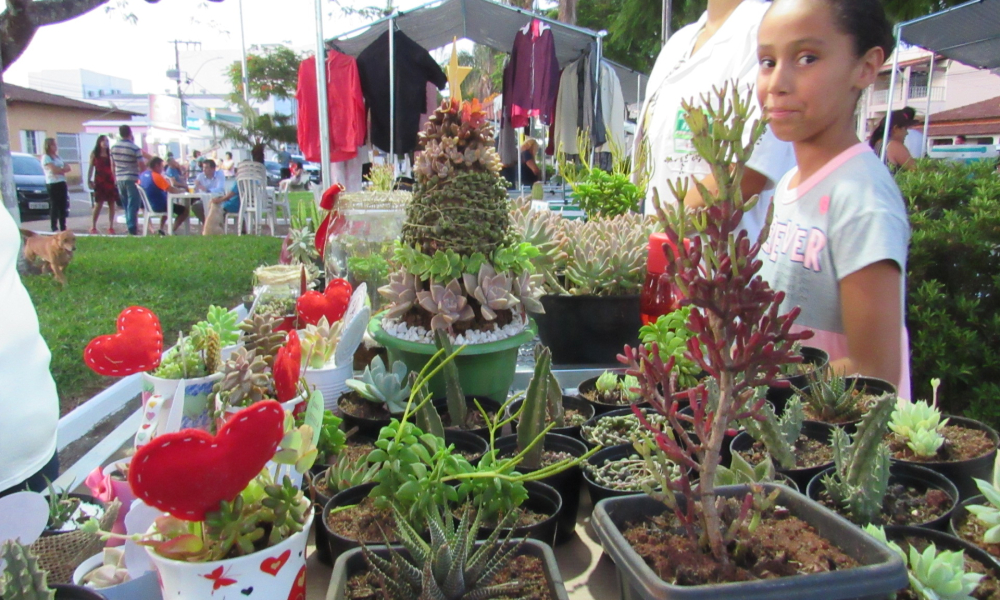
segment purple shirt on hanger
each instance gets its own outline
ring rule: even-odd
[[[520,31],[515,36],[509,64],[510,73],[505,78],[504,100],[505,114],[510,116],[513,127],[521,127],[527,125],[529,116],[538,116],[544,125],[551,124],[554,112],[560,77],[559,63],[556,54],[553,34],[549,28],[541,25],[539,21],[534,21]]]

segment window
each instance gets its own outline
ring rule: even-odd
[[[66,162],[76,163],[80,162],[79,137],[77,134],[61,133],[56,133],[56,140],[58,147],[59,156]]]
[[[44,143],[45,135],[45,131],[21,130],[21,147],[23,152],[30,154],[39,155],[43,154]]]

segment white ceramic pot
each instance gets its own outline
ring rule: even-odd
[[[307,368],[304,373],[304,378],[309,385],[314,387],[323,394],[324,405],[327,410],[333,410],[339,397],[348,390],[345,382],[353,376],[353,365],[349,362],[348,364],[320,369]]]
[[[309,511],[309,517],[302,531],[273,547],[242,557],[202,563],[184,562],[163,558],[150,548],[145,548],[159,576],[163,598],[173,600],[203,600],[211,598],[241,598],[273,600],[305,600],[306,560],[306,545],[313,518],[313,511]]]
[[[149,420],[155,422],[154,428],[157,434],[169,432],[163,429],[180,380],[159,378],[142,372],[142,394],[144,413],[143,425]],[[222,378],[222,373],[216,373],[208,376],[184,380],[184,403],[179,429],[191,428],[209,430],[210,418],[208,407],[208,397],[216,381]],[[150,405],[151,400],[155,403]]]
[[[141,576],[117,585],[105,588],[91,588],[101,594],[109,600],[161,600],[162,596],[155,571],[148,571]],[[86,575],[103,564],[103,553],[93,556],[82,562],[73,573],[73,584],[83,586],[83,579]]]

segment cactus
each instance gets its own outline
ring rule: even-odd
[[[467,415],[467,406],[461,385],[458,367],[453,359],[444,363],[442,375],[445,381],[447,405],[452,424],[461,428],[466,423]],[[443,357],[450,357],[455,353],[448,335],[440,330],[436,330],[434,334],[435,344],[438,350],[444,352]]]
[[[483,263],[479,270],[478,275],[463,274],[463,282],[467,295],[474,298],[480,305],[480,313],[485,320],[492,321],[498,317],[496,311],[512,309],[519,301],[511,293],[513,280],[507,273],[497,274],[494,268],[487,263]]]
[[[531,200],[536,201],[540,201],[544,199],[544,187],[541,181],[533,183],[531,190]]]
[[[433,315],[430,324],[431,328],[437,330],[450,330],[454,323],[472,320],[475,315],[473,309],[468,303],[467,298],[463,295],[461,287],[457,279],[453,279],[445,287],[435,282],[431,283],[430,291],[421,291],[416,294],[419,305]]]
[[[426,524],[430,534],[430,541],[426,543],[397,508],[393,508],[398,535],[410,557],[406,558],[389,546],[390,560],[382,559],[362,543],[363,553],[371,569],[378,577],[384,597],[391,600],[421,600],[425,599],[448,600],[486,600],[503,597],[516,597],[521,584],[517,580],[492,586],[490,582],[519,550],[521,543],[511,543],[510,539],[513,533],[514,512],[509,513],[482,544],[477,547],[476,534],[479,528],[481,511],[476,511],[475,519],[470,519],[470,508],[466,506],[457,525],[449,507],[437,507],[429,512]],[[499,534],[504,528],[508,532],[502,539]]]
[[[563,419],[561,387],[551,370],[551,350],[538,344],[535,350],[535,369],[524,398],[517,429],[517,444],[518,452],[524,452],[530,448],[521,463],[526,467],[532,469],[540,469],[544,443],[531,444],[546,431],[546,413],[550,415],[556,426],[560,426]]]
[[[350,379],[345,383],[348,387],[369,401],[384,404],[390,414],[400,414],[405,410],[411,387],[408,381],[406,365],[399,360],[392,364],[391,370],[387,370],[380,356],[376,356],[370,365],[365,368],[361,379]]]
[[[795,443],[800,434],[804,419],[804,413],[801,402],[792,397],[788,402],[784,413],[780,419],[775,415],[771,405],[765,403],[761,410],[762,419],[758,420],[751,417],[740,421],[750,436],[764,445],[769,454],[773,458],[785,469],[792,469],[796,467],[795,450]]]
[[[261,358],[269,368],[273,366],[278,349],[284,345],[286,336],[284,332],[274,330],[279,323],[279,318],[272,315],[256,314],[251,318],[246,319],[239,326],[244,335],[244,345],[248,351],[255,351],[256,356]]]
[[[50,590],[47,584],[47,573],[39,567],[37,557],[24,545],[17,540],[9,540],[0,545],[0,561],[5,564],[0,583],[0,596],[7,600],[53,600],[55,596],[54,591]]]
[[[894,550],[907,566],[910,586],[918,597],[930,600],[973,600],[973,593],[985,576],[977,573],[966,573],[964,551],[938,551],[934,543],[929,544],[921,554],[914,546],[910,545],[908,557],[899,545],[888,540],[883,528],[868,524],[864,527],[865,531]]]
[[[888,448],[883,442],[894,403],[890,397],[883,397],[874,404],[862,419],[852,439],[840,427],[834,430],[832,440],[835,468],[834,473],[823,476],[822,482],[834,503],[846,511],[851,520],[860,524],[871,523],[881,510],[888,485],[890,462]]]

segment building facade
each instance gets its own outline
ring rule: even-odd
[[[127,79],[112,76],[82,69],[70,70],[46,70],[28,74],[28,84],[30,88],[74,99],[92,101],[108,96],[118,94],[127,94],[132,92],[132,82]]]

